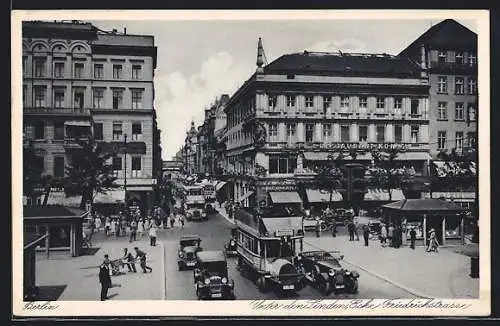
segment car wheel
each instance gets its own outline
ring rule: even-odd
[[[257,281],[257,284],[258,288],[261,293],[266,293],[267,291],[267,282],[264,276],[260,276]]]
[[[181,271],[183,270],[183,267],[180,263],[178,266],[178,270]]]
[[[320,290],[323,295],[328,296],[331,292],[331,286],[330,282],[326,281],[324,282],[322,282],[320,286]]]

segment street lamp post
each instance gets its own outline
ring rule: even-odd
[[[126,153],[127,155],[127,134],[125,134],[124,137],[124,182],[125,200],[125,204],[127,204],[126,199],[127,201],[127,158]]]

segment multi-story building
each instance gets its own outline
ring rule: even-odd
[[[215,148],[215,152],[214,175],[220,178],[223,174],[223,172],[226,168],[225,164],[226,160],[225,155],[226,151],[225,144],[226,127],[227,123],[226,113],[224,111],[226,103],[229,101],[229,95],[223,94],[220,98],[216,103],[215,108],[215,121],[214,126]]]
[[[434,158],[439,151],[455,148],[461,150],[467,147],[475,147],[477,135],[477,34],[452,19],[446,19],[430,28],[414,41],[399,54],[423,65],[427,68],[430,86],[429,97],[429,121],[430,153]]]
[[[191,121],[190,129],[186,132],[185,143],[183,149],[184,155],[183,153],[185,168],[185,172],[189,175],[193,175],[198,173],[198,141],[197,130],[195,126],[194,121]]]
[[[26,139],[34,139],[37,146],[47,149],[44,157],[45,173],[58,177],[64,177],[66,165],[71,164],[71,150],[79,147],[73,142],[77,136],[91,131],[101,147],[116,155],[112,160],[118,184],[123,186],[122,192],[126,198],[115,198],[134,202],[144,207],[152,205],[154,187],[157,176],[161,173],[161,164],[155,164],[160,146],[154,105],[154,70],[156,66],[156,49],[153,36],[121,34],[115,30],[111,32],[101,31],[90,23],[70,22],[36,22],[23,22],[23,73],[24,125]]]
[[[330,154],[354,148],[359,152],[354,161],[370,164],[371,159],[370,148],[404,148],[405,152],[398,156],[401,165],[412,166],[418,174],[426,174],[429,159],[428,148],[428,79],[424,70],[409,59],[385,54],[323,53],[309,52],[286,54],[264,67],[261,47],[259,43],[256,72],[232,95],[225,108],[227,116],[227,173],[233,176],[235,200],[242,202],[245,206],[290,200],[296,201],[297,181],[306,176],[314,175],[313,167],[328,160]]]

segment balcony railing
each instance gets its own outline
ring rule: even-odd
[[[66,108],[46,107],[24,107],[23,111],[25,115],[26,114],[32,114],[55,115],[61,115],[82,116],[90,116],[90,108],[70,108],[64,107]]]

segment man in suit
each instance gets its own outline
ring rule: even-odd
[[[108,289],[111,287],[111,280],[109,266],[106,262],[103,262],[100,266],[99,276],[99,280],[101,284],[101,292],[100,297],[101,301],[105,301],[107,298]]]

